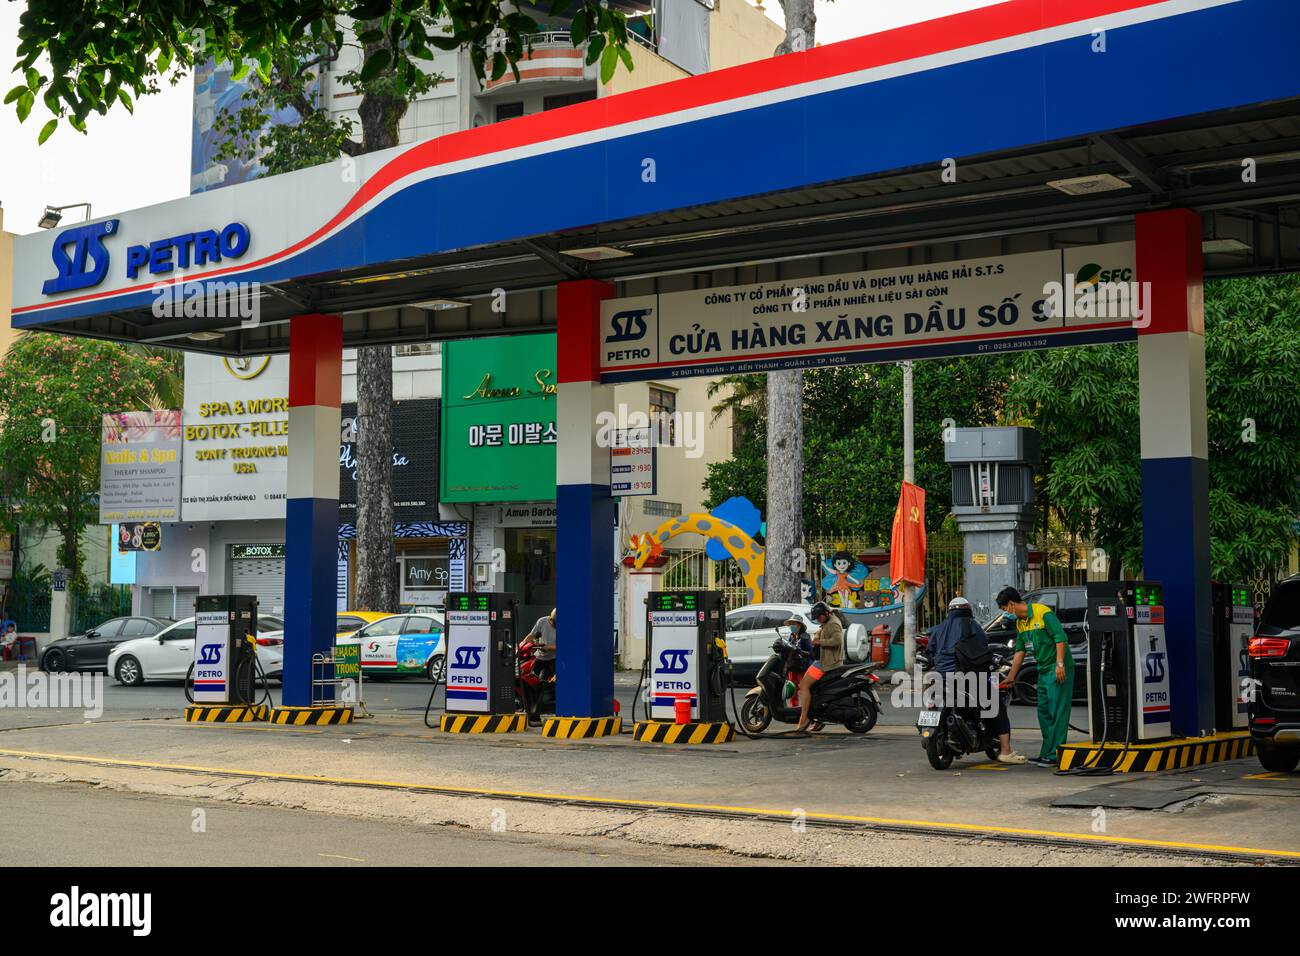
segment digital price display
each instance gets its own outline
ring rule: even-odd
[[[660,611],[683,610],[694,611],[697,607],[696,594],[691,592],[678,593],[661,593],[656,596],[651,609]]]
[[[1162,585],[1135,585],[1135,605],[1139,607],[1163,607]]]
[[[447,610],[466,611],[487,611],[490,607],[490,595],[486,593],[463,593],[448,595]]]

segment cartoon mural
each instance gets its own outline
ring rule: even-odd
[[[763,599],[764,567],[765,560],[763,549],[740,527],[713,514],[694,513],[668,519],[648,535],[638,535],[633,540],[633,566],[638,569],[663,551],[664,544],[673,537],[682,534],[699,534],[712,542],[717,542],[736,563],[743,577],[747,591],[745,603],[760,603]]]

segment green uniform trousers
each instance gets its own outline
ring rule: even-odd
[[[1055,667],[1045,671],[1040,669],[1037,675],[1037,710],[1038,720],[1043,739],[1039,757],[1054,761],[1058,759],[1057,748],[1067,741],[1075,675],[1072,660],[1065,662],[1066,677],[1063,683],[1058,684],[1055,679]]]

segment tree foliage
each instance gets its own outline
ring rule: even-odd
[[[418,61],[433,59],[434,51],[467,49],[477,77],[501,78],[531,52],[530,37],[539,31],[536,19],[508,0],[126,0],[27,0],[27,9],[20,15],[16,67],[23,80],[4,96],[24,122],[39,102],[47,118],[37,138],[43,143],[62,121],[84,133],[90,113],[102,115],[114,108],[133,109],[135,99],[158,92],[163,82],[174,83],[189,69],[208,58],[239,65],[232,78],[240,80],[252,69],[264,84],[272,84],[275,64],[295,57],[304,44],[336,49],[344,43],[344,26],[349,20],[364,26],[358,37],[367,53],[358,78],[365,82],[387,75],[398,99],[424,80]],[[536,12],[570,18],[574,46],[588,43],[588,63],[598,62],[606,82],[621,62],[631,68],[626,15],[595,0],[542,0]]]
[[[58,561],[71,572],[71,587],[83,589],[82,561],[77,542],[84,527],[98,523],[99,467],[103,413],[151,408],[157,378],[163,373],[166,359],[98,340],[27,332],[17,338],[0,364],[0,492],[21,523],[57,529],[62,540]]]

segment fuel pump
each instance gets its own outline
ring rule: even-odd
[[[649,716],[654,721],[675,721],[677,701],[690,701],[692,723],[726,722],[724,695],[729,679],[725,639],[725,607],[722,593],[717,591],[650,592],[647,601],[647,666],[650,681]]]
[[[516,710],[515,683],[516,639],[516,601],[513,594],[494,592],[449,593],[446,603],[446,709],[448,713],[511,714]]]
[[[195,632],[191,695],[194,703],[243,706],[256,704],[256,624],[258,603],[256,597],[244,595],[197,596],[195,606]]]
[[[1248,728],[1248,690],[1250,678],[1250,661],[1248,655],[1248,643],[1253,633],[1255,616],[1252,591],[1248,585],[1215,583],[1212,587],[1215,664],[1215,707],[1216,727],[1219,731]]]
[[[1171,705],[1168,658],[1164,627],[1163,586],[1155,582],[1089,582],[1087,590],[1089,734],[1094,742],[1115,741],[1126,743],[1157,740],[1171,736]]]

